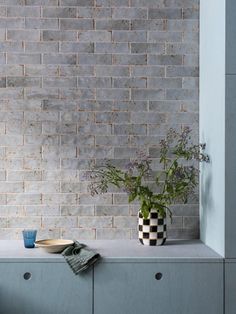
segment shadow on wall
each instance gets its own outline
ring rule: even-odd
[[[206,240],[206,233],[209,226],[208,225],[208,218],[211,213],[209,212],[213,211],[214,207],[214,202],[212,194],[212,167],[211,158],[209,162],[210,163],[202,163],[200,166],[200,222],[201,228],[200,232],[200,236],[202,240]],[[207,151],[209,151],[209,143],[207,143]],[[205,143],[204,139],[202,142]]]

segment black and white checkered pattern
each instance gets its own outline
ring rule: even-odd
[[[157,212],[156,210],[151,210],[148,219],[144,219],[141,213],[139,213],[139,239],[142,244],[147,245],[153,246],[158,245],[162,245],[165,243],[167,235],[166,228],[166,218],[160,217]]]

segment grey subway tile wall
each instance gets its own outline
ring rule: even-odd
[[[100,164],[108,157],[115,165],[123,165],[141,150],[152,157],[154,170],[160,172],[158,143],[170,126],[180,128],[185,125],[192,126],[196,140],[198,136],[198,66],[199,0],[6,0],[0,0],[0,208],[0,239],[19,239],[23,228],[38,228],[38,238],[58,237],[84,239],[128,239],[137,237],[137,217],[138,203],[128,205],[127,195],[114,189],[107,194],[92,198],[87,192],[88,183],[84,175],[95,163]],[[170,238],[197,238],[199,234],[198,201],[194,200],[191,205],[175,204],[173,208],[173,224],[169,222],[168,233]]]

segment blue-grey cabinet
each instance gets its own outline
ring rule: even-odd
[[[236,312],[236,260],[233,262],[232,260],[228,262],[226,260],[225,265],[225,314],[235,314]]]
[[[151,262],[144,259],[138,259],[134,261],[128,259],[124,261],[118,260],[114,262],[102,261],[96,264],[94,268],[76,277],[65,262],[26,261],[16,262],[0,262],[0,314],[223,314],[223,262],[184,262],[180,261],[164,262]],[[233,305],[228,307],[226,314],[235,314],[236,310],[233,300],[235,294],[226,294],[226,299]],[[227,286],[230,291],[236,291],[236,274]],[[230,264],[228,276],[236,270],[235,264]]]
[[[16,262],[7,263],[1,262],[0,265],[0,314],[92,314],[92,284],[93,280],[92,275],[93,271],[89,271],[79,276],[74,275],[66,263],[62,262]]]
[[[203,263],[191,262],[185,263],[181,262],[171,263],[113,263],[104,262],[96,266],[94,270],[94,314],[145,314],[223,314],[223,263]]]

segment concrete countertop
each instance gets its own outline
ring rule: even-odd
[[[87,244],[86,245],[90,248],[101,254],[103,262],[223,262],[223,257],[219,255],[211,249],[205,245],[199,240],[168,240],[164,246],[143,246],[136,240],[85,240],[80,242]],[[52,254],[45,252],[42,248],[25,249],[23,245],[23,241],[8,240],[0,240],[0,262],[65,262],[61,254]]]

